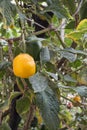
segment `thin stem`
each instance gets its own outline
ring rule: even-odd
[[[60,95],[61,97],[73,103],[75,102],[70,99],[62,95]]]
[[[73,103],[73,104],[75,103],[77,103],[68,98],[62,95],[60,95],[61,97]],[[87,106],[87,104],[82,103],[78,102],[78,105]]]
[[[18,87],[21,93],[24,94],[24,89],[21,87],[18,78],[16,77],[16,82]],[[23,83],[23,82],[22,82]],[[23,85],[24,85],[24,84]]]
[[[45,33],[53,29],[49,27],[44,29],[43,30],[32,33],[34,35],[41,35],[39,34]]]
[[[15,42],[21,40],[21,37],[23,36],[18,36],[20,37],[17,37],[6,39],[2,37],[0,37],[0,39],[2,39],[8,42],[10,41]]]
[[[44,29],[45,29],[45,27],[38,23],[34,21],[33,20],[26,17],[24,18],[30,22],[32,22],[33,21],[35,25],[36,25]]]
[[[61,38],[58,32],[59,31],[54,30],[60,42],[64,49],[65,47],[66,49],[66,46],[62,39]]]
[[[0,47],[0,59],[2,62],[4,58],[3,57],[3,49],[4,48]]]
[[[12,45],[13,41],[12,40],[8,40],[8,46],[9,50],[8,48],[10,60],[13,61],[13,56],[12,49]]]
[[[23,84],[25,91],[27,88],[27,84],[25,80],[26,79],[21,78],[21,80]]]
[[[23,130],[28,130],[30,127],[31,123],[33,119],[33,115],[35,110],[35,105],[31,104],[30,108],[26,122],[25,122]]]
[[[78,14],[79,10],[80,11],[83,1],[84,0],[80,0],[82,1],[80,2],[76,11],[73,16],[76,16],[74,15]]]

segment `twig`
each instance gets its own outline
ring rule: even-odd
[[[25,91],[27,88],[28,87],[26,82],[25,79],[21,78],[21,80],[23,84]]]
[[[9,50],[8,48],[10,60],[13,61],[13,57],[12,48],[12,42],[14,41],[8,40],[8,46]]]
[[[61,97],[73,103],[75,102],[70,99],[62,95],[60,95]]]
[[[46,28],[40,31],[34,32],[31,34],[35,35],[39,35],[47,32],[54,29],[50,28],[52,27],[47,27],[49,28]]]
[[[83,65],[81,66],[74,71],[69,72],[69,74],[73,74],[73,73],[77,72],[85,67],[85,65]]]
[[[64,67],[66,65],[68,60],[67,59],[63,57],[64,58],[60,58],[62,59],[58,62],[57,68],[59,69],[64,63]],[[75,18],[75,26],[76,28],[79,22],[79,17],[78,12],[74,14],[76,15],[74,16]],[[77,44],[73,41],[70,47],[70,48],[74,48],[74,50],[77,46]],[[62,43],[62,42],[61,41],[61,43]],[[64,43],[64,45],[65,45],[65,44]]]
[[[7,39],[2,37],[0,37],[0,39],[2,39],[8,42],[11,41],[13,42],[21,40],[21,36],[17,37]]]
[[[20,85],[19,80],[18,82],[18,77],[16,77],[16,81],[18,88],[22,94],[24,94],[24,90]]]
[[[33,116],[35,109],[35,105],[31,104],[28,116],[26,122],[25,122],[23,130],[28,130],[30,127],[31,123],[33,119],[34,114]]]
[[[34,24],[42,28],[43,29],[47,29],[45,27],[38,23],[34,21],[33,20],[26,17],[25,18],[27,21],[32,22],[32,20]]]
[[[62,48],[66,48],[66,45],[65,44],[61,38],[58,32],[59,31],[54,30],[58,38],[61,43],[61,45],[64,47]]]
[[[70,99],[62,95],[60,95],[61,97],[73,103],[74,104],[77,102],[73,101]],[[87,106],[87,104],[82,103],[78,102],[77,101],[78,105]]]
[[[18,36],[20,37],[16,37],[8,39],[7,40],[5,39],[7,42],[10,41],[15,41],[13,42],[21,40],[22,36]]]
[[[76,11],[73,16],[76,16],[74,15],[78,14],[78,12],[79,12],[83,2],[83,0],[80,1],[82,2],[80,2]]]

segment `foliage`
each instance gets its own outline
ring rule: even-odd
[[[0,130],[9,130],[17,124],[18,130],[28,130],[33,128],[39,130],[60,130],[64,129],[81,130],[87,129],[87,66],[86,68],[87,62],[87,14],[85,13],[87,9],[87,0],[82,1],[76,0],[71,0],[67,1],[63,0],[45,0],[47,1],[42,0],[36,1],[38,0],[0,0],[0,111]],[[36,72],[34,75],[27,78],[20,78],[15,76],[13,72],[13,59],[21,53],[27,53],[33,57],[35,61],[36,67]],[[81,98],[80,102],[76,102],[72,99],[77,96]],[[16,118],[20,117],[21,121]],[[23,63],[24,65],[27,63]],[[13,125],[11,128],[11,124]],[[16,122],[16,124],[13,123]]]

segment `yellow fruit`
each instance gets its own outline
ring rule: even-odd
[[[34,60],[33,57],[26,53],[24,53],[17,55],[13,60],[13,71],[16,76],[23,78],[27,78],[35,74],[36,69],[36,65]]]
[[[73,98],[73,101],[77,102],[81,102],[81,97],[77,95]]]

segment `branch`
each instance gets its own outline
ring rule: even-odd
[[[80,1],[82,2],[80,2],[76,11],[73,16],[74,16],[79,13],[80,10],[83,2],[83,0]]]
[[[60,95],[61,97],[73,103],[74,104],[76,104],[76,102],[71,100],[71,99],[68,98],[62,95]],[[84,106],[87,106],[87,104],[82,103],[78,102],[77,102],[79,107],[80,105]]]
[[[20,37],[16,37],[5,40],[7,39],[4,40],[8,41],[6,42],[13,41],[15,42],[21,40],[22,38],[22,36],[18,36]]]
[[[61,38],[58,32],[59,31],[54,30],[60,42],[64,49],[65,47],[66,49],[66,46],[62,39]]]
[[[12,38],[7,39],[2,37],[0,37],[0,39],[4,40],[8,42],[10,41],[10,45],[11,44],[14,42],[21,40],[21,36]]]
[[[75,102],[70,99],[62,95],[60,95],[61,97],[73,103]]]
[[[33,119],[34,109],[35,111],[35,105],[31,104],[28,116],[26,122],[25,122],[23,130],[28,130],[30,127],[31,123]]]
[[[42,28],[43,29],[45,29],[45,27],[38,23],[34,21],[33,20],[26,17],[25,18],[27,21],[32,22],[36,25]]]
[[[24,89],[25,91],[29,88],[25,80],[26,79],[20,78],[22,83],[23,83]]]
[[[10,39],[8,42],[8,48],[10,49],[8,49],[10,60],[13,61],[13,57],[12,48],[12,41]]]
[[[37,36],[41,34],[45,33],[51,30],[54,30],[50,27],[49,27],[47,28],[46,28],[42,30],[35,32],[32,33],[32,35],[37,35]]]

